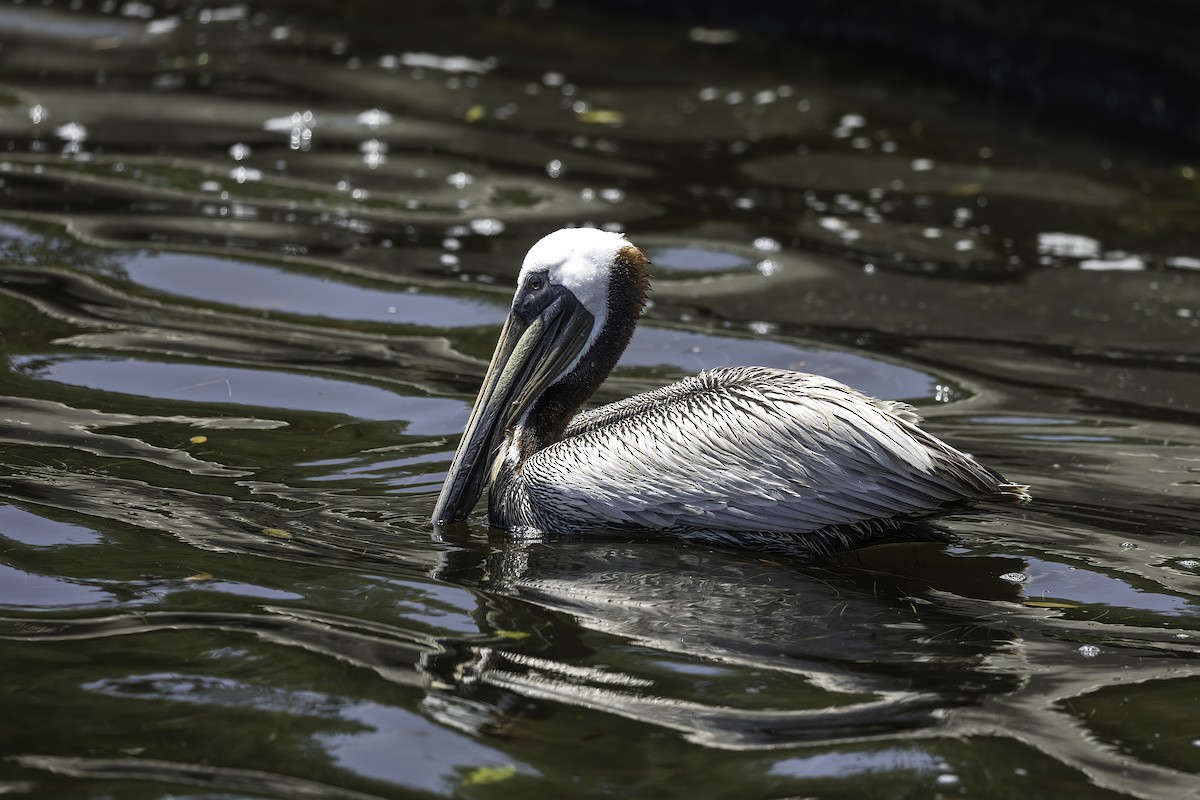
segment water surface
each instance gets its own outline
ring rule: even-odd
[[[685,29],[545,3],[340,4],[62,3],[0,5],[0,524],[1,792],[37,797],[1019,797],[1200,797],[1200,380],[1200,165],[1079,130],[1042,128],[1004,100],[734,33]],[[475,515],[467,527],[436,536],[426,521],[492,348],[524,250],[544,233],[571,223],[622,229],[655,260],[653,303],[626,356],[596,401],[610,401],[710,367],[749,363],[814,371],[920,408],[929,429],[1034,489],[1034,505],[947,518],[953,542],[880,546],[813,564],[676,543],[624,541],[511,542]]]

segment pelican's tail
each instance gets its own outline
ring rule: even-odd
[[[1010,483],[1002,483],[997,488],[997,494],[995,499],[1002,501],[1020,504],[1026,504],[1032,501],[1032,496],[1029,492],[1029,486],[1025,485]]]

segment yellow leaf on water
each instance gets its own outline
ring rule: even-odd
[[[486,116],[486,110],[484,106],[480,105],[472,105],[466,112],[463,119],[468,123],[473,123]]]
[[[287,539],[292,539],[293,535],[287,530],[280,528],[265,528],[260,532],[263,534],[274,538]]]
[[[1030,601],[1022,601],[1022,605],[1029,607],[1038,608],[1063,609],[1078,608],[1079,604],[1049,601]]]
[[[204,443],[208,441],[208,437],[201,435],[197,435],[189,438],[189,442],[193,444],[200,444]]]
[[[525,632],[512,630],[496,629],[495,634],[503,638],[514,640],[520,640],[528,637],[532,634]]]
[[[202,582],[211,580],[215,577],[210,573],[204,572],[200,572],[185,578],[185,581],[194,582]]]
[[[581,122],[593,124],[621,125],[624,120],[624,114],[618,110],[596,109],[588,109],[577,113],[577,119]]]
[[[473,770],[465,776],[462,783],[468,786],[488,784],[503,781],[512,777],[518,772],[515,765],[509,764],[500,767],[482,766]]]

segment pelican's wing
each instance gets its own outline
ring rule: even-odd
[[[578,520],[581,527],[638,527],[661,529],[804,532],[874,520],[929,514],[955,501],[1019,494],[1020,490],[990,470],[916,427],[917,417],[906,406],[871,399],[839,383],[813,375],[760,368],[720,369],[580,415],[562,440],[531,456],[520,471],[531,501],[550,519]]]

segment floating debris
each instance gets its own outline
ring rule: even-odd
[[[609,109],[588,109],[579,112],[575,115],[578,121],[589,124],[618,125],[623,124],[625,117],[623,112]]]
[[[515,765],[510,764],[498,767],[486,766],[478,767],[466,775],[461,783],[466,786],[475,786],[500,782],[511,778],[517,774],[517,769]]]
[[[531,634],[527,632],[501,629],[498,629],[493,632],[501,638],[512,640],[521,640],[529,637]]]

